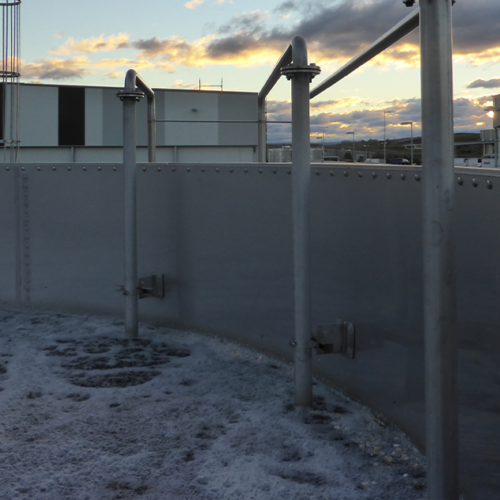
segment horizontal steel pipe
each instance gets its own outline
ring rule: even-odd
[[[419,12],[417,9],[372,44],[352,59],[328,78],[311,90],[310,95],[311,99],[315,97],[348,75],[395,43],[414,30],[419,26]]]

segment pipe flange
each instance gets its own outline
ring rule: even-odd
[[[141,90],[131,91],[127,91],[124,90],[117,92],[116,97],[123,101],[124,99],[128,98],[132,98],[138,101],[145,96],[144,92],[140,91]]]
[[[285,75],[288,80],[292,79],[294,75],[299,74],[305,74],[309,75],[309,81],[310,81],[321,72],[321,68],[312,62],[309,66],[299,66],[292,64],[288,66],[281,68],[281,75]]]

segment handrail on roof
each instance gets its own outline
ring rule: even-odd
[[[310,98],[312,99],[342,79],[373,58],[417,28],[420,22],[420,13],[418,9],[411,13],[383,35],[368,47],[358,54],[342,67],[325,80],[312,89],[310,93]]]

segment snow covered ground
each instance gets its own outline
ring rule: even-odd
[[[153,500],[277,500],[415,500],[425,497],[425,461],[403,434],[374,417],[368,410],[321,383],[314,384],[315,402],[311,412],[293,409],[293,366],[229,342],[196,334],[142,325],[138,340],[126,340],[120,320],[58,314],[0,311],[0,498],[5,499],[95,500],[128,499]]]

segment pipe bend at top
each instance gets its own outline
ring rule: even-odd
[[[302,36],[298,35],[292,38],[290,45],[292,48],[292,61],[295,65],[300,66],[307,66],[308,60],[307,45],[305,40]]]
[[[126,74],[125,79],[125,83],[124,90],[128,92],[134,92],[136,89],[136,87],[140,89],[144,92],[148,99],[154,99],[154,91],[148,86],[137,72],[133,69],[129,69]]]

